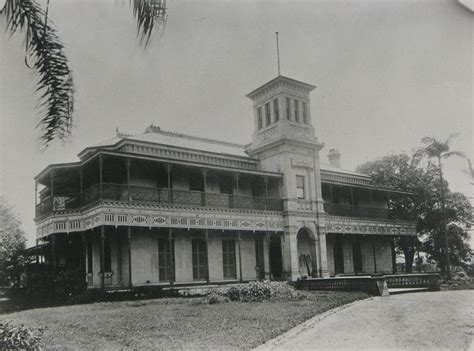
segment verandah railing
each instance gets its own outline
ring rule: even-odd
[[[390,218],[390,213],[388,209],[380,208],[346,205],[333,204],[325,202],[324,205],[324,209],[327,214],[338,216],[355,217],[381,218],[388,219]]]
[[[36,212],[36,216],[39,217],[57,211],[72,211],[88,205],[92,204],[100,199],[104,200],[131,203],[160,204],[169,204],[191,206],[226,208],[249,209],[275,211],[283,211],[282,201],[280,199],[237,195],[229,194],[173,189],[140,186],[108,183],[103,183],[101,188],[99,184],[95,184],[87,188],[81,193],[55,195],[53,202],[49,199],[43,201],[37,205]],[[53,203],[57,203],[59,200],[61,205],[55,207]]]

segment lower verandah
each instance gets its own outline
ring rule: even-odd
[[[173,229],[170,237],[169,229],[130,228],[130,254],[128,242],[128,228],[105,226],[104,231],[104,245],[103,249],[104,261],[104,287],[130,286],[130,277],[132,286],[166,284],[198,284],[254,280],[270,277],[269,240],[265,240],[265,233],[241,231],[239,241],[239,233],[231,231],[213,231],[197,230]],[[101,263],[102,251],[100,229],[85,235],[85,268],[89,287],[102,287]],[[129,266],[129,255],[132,259]]]

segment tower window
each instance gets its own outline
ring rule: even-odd
[[[306,102],[302,102],[302,105],[303,109],[302,107],[303,122],[304,124],[308,124],[307,106],[307,103]]]
[[[297,175],[296,178],[296,182],[297,198],[300,199],[304,199],[305,197],[305,185],[304,176],[301,176]]]
[[[278,99],[274,99],[273,102],[274,111],[275,121],[276,123],[279,119],[279,110]]]
[[[266,122],[266,126],[269,126],[271,123],[271,118],[270,103],[266,103],[265,106]]]
[[[291,101],[289,97],[286,97],[286,116],[288,120],[291,120],[291,115],[290,111],[291,105]]]
[[[257,116],[258,130],[262,129],[263,124],[262,121],[262,107],[258,107],[257,112]]]
[[[300,122],[299,115],[299,104],[298,100],[295,99],[294,102],[294,109],[295,117],[295,121]]]

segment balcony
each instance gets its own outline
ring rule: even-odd
[[[283,205],[280,199],[260,197],[245,196],[229,194],[184,190],[136,186],[129,186],[122,184],[102,183],[102,192],[98,183],[86,189],[81,193],[73,193],[56,195],[53,200],[50,198],[43,199],[36,207],[36,217],[39,218],[55,213],[76,212],[82,208],[93,205],[100,200],[136,204],[171,205],[199,207],[258,210],[265,211],[283,211]]]
[[[346,205],[333,204],[325,202],[324,205],[324,210],[327,214],[335,216],[352,217],[374,218],[387,219],[391,219],[390,215],[390,211],[388,209],[371,207],[367,207]]]

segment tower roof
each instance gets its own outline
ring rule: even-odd
[[[316,88],[316,86],[300,81],[287,77],[279,75],[246,95],[247,98],[253,99],[262,92],[273,86],[278,86],[276,85],[284,84],[296,87],[304,90],[308,93]]]

